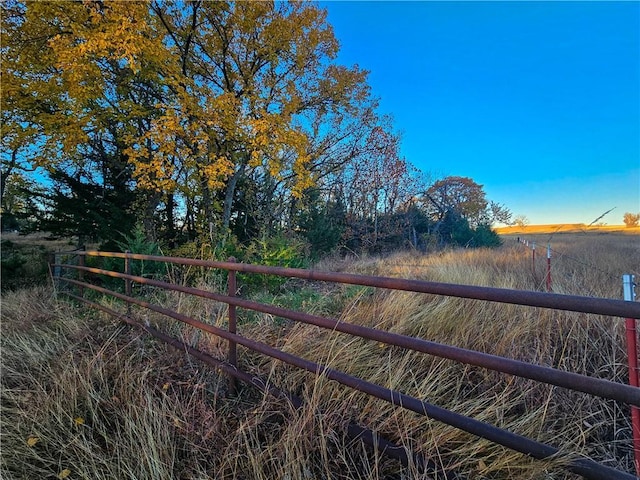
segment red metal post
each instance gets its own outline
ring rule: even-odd
[[[640,385],[638,378],[640,370],[638,366],[638,357],[636,337],[636,323],[635,319],[626,319],[626,324],[627,344],[629,364],[629,384],[638,388]],[[640,477],[640,408],[631,405],[632,430],[634,458],[636,473]]]
[[[548,244],[547,247],[547,267],[546,282],[547,292],[551,292],[552,291],[551,282],[551,251],[550,244]]]
[[[535,242],[533,242],[532,245],[532,271],[535,277],[535,259],[536,253],[535,246]]]
[[[131,260],[127,255],[124,259],[125,263],[124,268],[125,272],[124,273],[130,276],[132,271],[131,266]],[[129,279],[125,279],[125,294],[130,297],[132,294],[132,281]],[[127,315],[130,316],[131,314],[131,304],[127,302]],[[132,253],[128,250],[125,251],[126,255]]]
[[[233,334],[237,334],[237,324],[236,305],[228,304],[228,331]],[[236,272],[232,270],[228,270],[228,296],[235,297],[237,289]],[[229,339],[228,363],[237,368],[237,345],[235,341]],[[236,393],[237,387],[237,379],[233,376],[229,376],[229,393],[233,395]],[[232,263],[237,261],[232,257],[227,260]]]
[[[636,324],[636,320],[632,318],[626,318],[625,322],[629,373],[629,383],[631,386],[640,387],[640,369],[638,365],[637,335]],[[631,405],[631,413],[632,433],[634,457],[634,462],[637,476],[640,476],[640,408]],[[635,275],[625,274],[623,277],[623,286],[624,300],[629,301],[635,301]]]

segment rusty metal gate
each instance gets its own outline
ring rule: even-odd
[[[423,353],[624,403],[633,409],[640,407],[640,388],[624,384],[416,338],[248,300],[237,296],[236,272],[270,275],[306,280],[356,285],[464,298],[625,318],[640,319],[640,303],[619,300],[434,282],[236,263],[112,252],[85,251],[73,253],[78,261],[61,263],[53,256],[50,261],[54,281],[77,286],[77,293],[65,292],[69,296],[142,328],[154,336],[220,369],[230,377],[230,388],[234,389],[238,379],[277,396],[286,396],[298,407],[300,400],[238,369],[236,348],[238,344],[252,350],[337,382],[352,388],[537,459],[546,459],[559,453],[558,448],[453,412],[422,400],[285,352],[238,334],[236,327],[236,308],[242,308],[264,313]],[[131,294],[133,282],[141,285],[179,292],[225,303],[229,306],[228,331],[148,302]],[[228,358],[218,359],[191,347],[149,326],[138,323],[130,317],[130,305],[138,305],[228,340]],[[137,260],[228,271],[228,291],[226,295],[131,274],[131,260]],[[575,458],[568,464],[567,469],[588,479],[634,479],[634,475],[614,469],[588,458]],[[375,445],[407,464],[410,453],[361,427],[349,425],[349,434]],[[120,299],[127,303],[127,312],[118,312],[83,297],[85,288]],[[86,256],[122,259],[124,264],[123,272],[87,267],[85,261]],[[124,281],[124,294],[87,282],[85,274],[118,278]],[[438,470],[430,460],[419,459],[427,469]],[[76,270],[75,279],[60,272]],[[447,478],[455,478],[450,472],[439,472]]]

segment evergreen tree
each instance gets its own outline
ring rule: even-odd
[[[132,190],[123,185],[101,185],[81,179],[80,175],[73,176],[66,172],[58,169],[52,172],[51,177],[54,183],[51,191],[44,199],[49,207],[41,221],[41,229],[63,237],[77,237],[79,247],[88,241],[94,241],[101,242],[103,248],[107,249],[116,248],[118,240],[132,231],[136,220],[132,207],[135,199],[135,195]]]
[[[311,189],[305,192],[304,200],[306,204],[300,211],[297,216],[298,228],[308,242],[315,257],[317,256],[328,253],[335,249],[339,245],[344,230],[345,214],[343,205],[338,201],[334,201],[330,200],[324,201],[320,198],[320,192],[316,189]]]

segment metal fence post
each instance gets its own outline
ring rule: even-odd
[[[131,259],[128,257],[132,250],[128,250],[124,252],[126,255],[124,258],[124,271],[127,275],[131,275]],[[127,297],[131,297],[133,293],[133,289],[131,285],[131,280],[125,277],[124,284],[124,293]],[[131,304],[127,301],[127,316],[130,317],[131,315]]]
[[[55,292],[56,284],[54,266],[56,262],[56,257],[55,253],[49,253],[48,257],[48,261],[49,273],[52,283],[52,286]]]
[[[640,369],[638,365],[638,360],[636,320],[632,318],[626,318],[625,323],[626,331],[627,349],[629,372],[629,384],[636,387],[640,387]],[[634,457],[634,462],[637,476],[640,476],[640,408],[632,405],[631,410],[632,433]],[[630,274],[625,274],[623,277],[623,292],[625,301],[635,301],[635,276]]]
[[[547,246],[547,267],[546,282],[547,292],[551,292],[552,291],[551,282],[551,248],[549,243]]]
[[[236,306],[229,304],[228,307],[228,331],[233,334],[237,333],[237,323]],[[237,287],[236,274],[236,270],[228,270],[228,296],[232,297],[236,296]],[[235,341],[229,340],[228,361],[232,366],[237,368],[237,345]],[[237,390],[237,382],[235,377],[231,376],[229,378],[229,393],[233,395]],[[227,260],[232,263],[236,261],[235,257],[231,257]]]
[[[129,258],[130,250],[126,250],[125,263],[124,268],[125,274],[130,275],[132,271],[131,266],[131,259]],[[132,296],[132,281],[129,279],[125,279],[125,294],[130,297]],[[131,304],[127,301],[127,316],[131,316]]]
[[[81,252],[78,256],[78,266],[83,267],[85,266],[85,259],[84,252]],[[78,270],[78,279],[80,282],[84,282],[84,272],[82,269]],[[80,285],[78,287],[79,295],[80,297],[84,297],[84,287]]]
[[[536,255],[535,240],[532,244],[532,271],[535,278],[535,259]]]

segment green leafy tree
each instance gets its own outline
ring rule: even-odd
[[[478,247],[497,247],[501,245],[502,241],[497,233],[487,224],[479,224],[475,229],[473,233],[473,246]]]
[[[6,231],[11,230],[23,233],[28,233],[38,228],[38,220],[42,215],[43,204],[38,200],[45,194],[46,190],[43,186],[34,181],[28,174],[21,172],[13,172],[6,180],[4,184],[5,188],[2,200],[2,205],[0,218],[2,222],[2,231]]]
[[[445,214],[441,220],[436,223],[430,234],[440,247],[449,245],[463,247],[467,248],[472,247],[496,247],[502,244],[498,235],[491,228],[489,224],[480,224],[472,228],[467,219],[454,209],[450,209]]]

